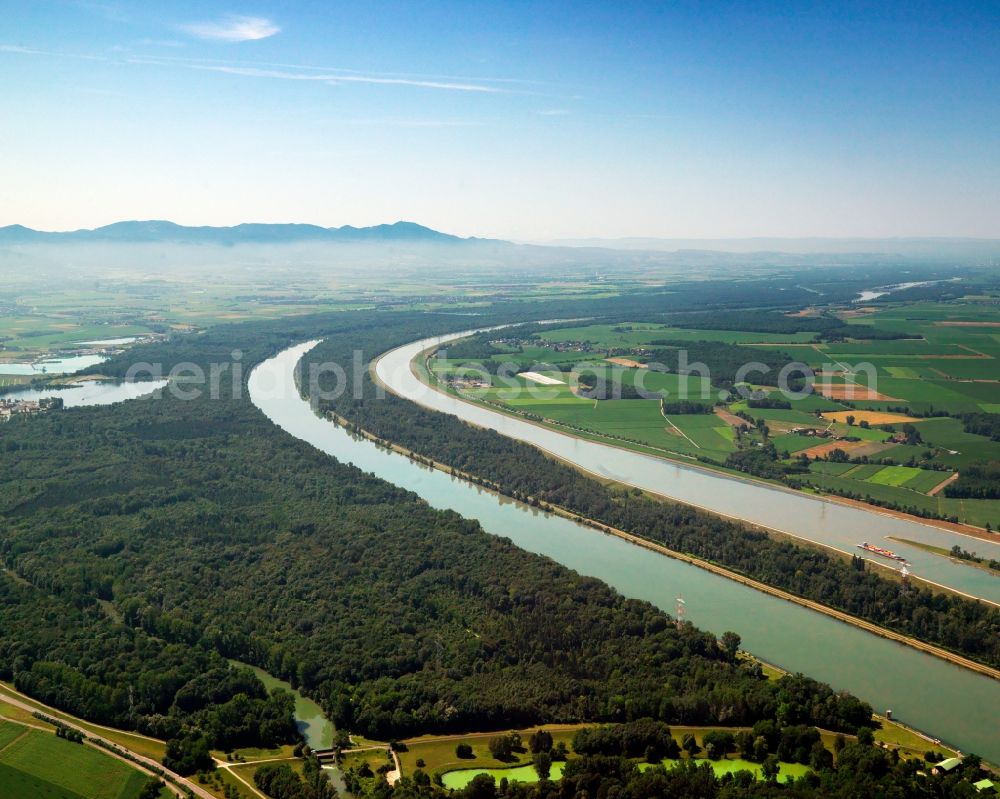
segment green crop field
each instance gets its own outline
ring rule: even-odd
[[[650,323],[637,323],[617,325],[593,325],[569,328],[546,330],[544,336],[545,340],[556,342],[587,342],[594,346],[613,347],[645,345],[657,340],[696,341],[717,341],[736,344],[773,343],[804,343],[812,341],[816,335],[811,332],[782,334],[721,330],[701,330],[685,329]]]
[[[918,474],[912,476],[904,485],[905,488],[922,493],[926,493],[938,485],[950,476],[951,472],[936,471],[924,469],[918,469]]]
[[[850,342],[819,345],[822,350],[837,357],[852,360],[862,360],[868,357],[885,355],[890,356],[912,356],[925,357],[939,355],[968,355],[969,353],[956,344],[933,343],[925,339],[921,340],[899,339],[901,340],[885,340],[858,342]]]
[[[975,524],[998,523],[1000,502],[925,496],[950,474],[923,467],[930,465],[961,470],[976,462],[1000,459],[1000,442],[965,432],[960,418],[923,417],[934,413],[1000,412],[1000,330],[990,327],[947,325],[948,321],[1000,322],[996,306],[965,302],[940,303],[887,304],[870,313],[847,320],[860,334],[841,341],[819,342],[813,332],[780,334],[739,331],[683,329],[649,321],[568,326],[544,330],[540,347],[524,342],[522,350],[510,355],[520,366],[552,365],[534,369],[566,383],[546,387],[519,376],[515,390],[495,386],[487,389],[462,388],[463,393],[545,420],[575,434],[671,457],[696,457],[721,464],[737,449],[764,443],[759,431],[751,431],[741,443],[731,426],[715,415],[690,414],[662,416],[657,402],[634,400],[591,401],[573,393],[578,374],[551,370],[577,368],[580,374],[593,374],[628,393],[634,386],[663,394],[667,400],[685,398],[710,404],[722,401],[725,410],[765,422],[776,453],[790,464],[795,455],[823,442],[791,432],[795,428],[828,428],[835,435],[867,446],[843,447],[856,461],[848,464],[810,463],[811,482],[820,489],[838,490],[886,504],[952,517]],[[684,392],[685,377],[609,363],[603,358],[610,352],[621,358],[646,358],[652,342],[663,340],[733,343],[784,355],[831,371],[816,381],[840,386],[849,382],[880,392],[880,399],[830,399],[817,394],[789,399],[792,408],[752,408],[727,384],[728,393],[700,378]],[[818,418],[817,413],[855,410],[909,412],[923,440],[913,445],[889,443],[892,432],[885,425],[866,428]],[[908,334],[902,339],[864,338],[862,327]],[[750,386],[774,400],[787,399],[766,386]],[[443,362],[434,366],[443,378],[455,363]],[[865,456],[873,463],[858,463]]]
[[[868,482],[880,485],[898,487],[906,485],[910,480],[919,476],[922,471],[918,468],[902,466],[885,466],[874,474],[864,479]]]
[[[938,418],[921,421],[919,428],[925,443],[950,451],[939,454],[934,460],[946,465],[960,468],[976,461],[1000,459],[1000,443],[981,436],[965,432],[960,420],[949,418]]]
[[[834,489],[872,498],[881,502],[890,503],[897,503],[906,507],[913,507],[924,511],[939,512],[938,497],[928,497],[919,493],[861,480],[856,480],[842,476],[825,475],[821,477],[814,478],[814,483],[822,488]]]
[[[823,461],[812,461],[809,466],[810,472],[817,474],[826,475],[841,476],[853,469],[857,468],[855,464]]]
[[[0,795],[5,799],[134,799],[148,781],[149,777],[126,764],[86,745],[68,742],[51,733],[8,722],[0,722]],[[12,739],[11,727],[17,733]]]
[[[27,728],[23,726],[7,722],[7,723],[0,721],[0,752],[12,742],[27,732]]]
[[[816,446],[817,442],[815,438],[803,436],[795,434],[773,435],[771,440],[779,452],[784,451],[793,454],[810,448]]]
[[[816,418],[814,414],[805,412],[796,408],[790,409],[761,409],[748,407],[745,402],[735,403],[732,409],[745,411],[755,418],[762,418],[770,422],[784,422],[800,426],[827,426],[828,422]]]
[[[884,467],[874,464],[866,464],[856,466],[842,474],[843,477],[861,481],[866,480],[876,474]]]

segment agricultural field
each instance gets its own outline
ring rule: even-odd
[[[532,764],[532,757],[529,751],[515,753],[513,761],[498,761],[491,755],[488,745],[492,737],[514,731],[501,733],[472,734],[464,736],[431,736],[405,741],[407,750],[399,755],[404,774],[412,774],[415,769],[420,768],[433,777],[440,774],[445,788],[462,788],[477,774],[488,773],[498,781],[503,778],[534,783],[538,778]],[[551,733],[554,744],[564,743],[569,760],[573,758],[572,741],[577,730],[584,725],[546,725],[544,729]],[[732,754],[721,760],[715,761],[705,760],[719,773],[741,769],[759,770],[759,764],[751,763]],[[689,733],[701,747],[705,744],[703,738],[710,728],[675,725],[671,727],[672,736],[679,744]],[[804,774],[809,768],[800,764],[782,763],[782,773],[788,776]],[[456,746],[465,744],[472,748],[472,757],[457,758]],[[832,749],[835,735],[824,732],[820,734],[824,745]],[[527,745],[530,736],[537,728],[518,731],[523,745]],[[552,767],[553,776],[561,774],[563,763],[555,762]],[[675,761],[665,760],[664,765],[669,768]],[[649,768],[649,764],[639,763],[641,769]]]
[[[46,280],[29,275],[7,275],[6,293],[0,300],[0,362],[30,362],[53,355],[81,342],[206,328],[221,323],[276,318],[325,311],[375,308],[422,309],[474,307],[511,298],[512,289],[520,300],[595,299],[614,296],[635,283],[627,276],[595,283],[585,278],[558,274],[557,269],[543,275],[510,276],[493,273],[457,275],[452,272],[436,275],[414,267],[408,279],[406,268],[393,267],[393,280],[386,282],[386,270],[272,268],[254,273],[230,265],[187,272],[181,268],[169,272],[136,264],[125,277],[121,271],[95,269],[92,278],[61,280],[56,288]]]
[[[9,721],[0,721],[0,796],[9,799],[135,799],[150,778],[123,762],[84,744],[73,743],[57,737],[53,733]]]
[[[19,700],[54,718],[69,722],[92,734],[102,736],[124,748],[155,760],[163,760],[166,749],[163,741],[134,732],[98,726],[38,702],[20,693]],[[0,696],[0,717],[23,720],[35,724],[42,724],[38,720],[18,708],[3,702],[2,696]],[[12,684],[0,681],[0,687],[5,688],[13,694],[18,693]]]
[[[522,340],[477,341],[471,351],[459,341],[428,362],[434,377],[446,390],[557,429],[620,446],[773,479],[776,469],[760,467],[760,457],[739,454],[763,449],[788,475],[786,482],[923,515],[994,527],[1000,523],[1000,500],[948,497],[950,479],[971,465],[1000,459],[1000,442],[966,431],[958,413],[1000,413],[1000,311],[993,305],[956,301],[947,303],[885,303],[867,308],[829,308],[824,313],[847,324],[834,340],[821,332],[689,329],[667,322],[643,321],[544,328]],[[773,385],[778,364],[802,362],[818,372],[813,389],[787,397]],[[723,359],[707,363],[708,373],[681,374],[656,360],[689,347],[694,354]],[[732,383],[732,358],[745,357],[757,350],[767,368],[753,375],[756,382]],[[495,374],[477,368],[477,353],[492,360]],[[509,372],[496,374],[496,362],[510,362]],[[847,336],[856,327],[862,338]],[[595,379],[604,394],[594,394]],[[490,354],[476,352],[487,345]]]
[[[823,344],[796,354],[815,368],[828,361],[849,366],[867,363],[874,367],[874,381],[868,371],[860,370],[852,378],[894,400],[860,401],[857,407],[875,410],[886,403],[922,413],[934,408],[955,412],[996,411],[1000,404],[1000,313],[994,304],[952,303],[893,305],[847,320],[850,325],[872,327],[882,331],[919,334],[919,339],[885,340]]]
[[[407,751],[399,753],[400,763],[404,774],[412,774],[416,768],[422,768],[428,774],[442,774],[449,771],[473,767],[486,769],[503,768],[531,763],[531,753],[522,753],[514,763],[495,760],[489,749],[489,741],[494,736],[516,731],[511,730],[504,733],[485,733],[462,736],[426,736],[406,741]],[[576,731],[586,725],[572,724],[556,724],[543,727],[552,734],[554,744],[564,743],[571,754],[571,742]],[[473,757],[460,759],[456,754],[457,744],[468,744],[472,749]],[[526,745],[531,735],[541,727],[516,730],[523,741]],[[422,767],[417,765],[418,760],[424,763]]]

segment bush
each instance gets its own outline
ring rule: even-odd
[[[192,774],[200,770],[214,770],[214,761],[210,753],[208,740],[202,733],[189,732],[183,736],[167,741],[166,753],[163,759],[164,766],[185,776]]]
[[[488,745],[491,753],[494,758],[501,761],[507,761],[511,760],[513,756],[514,742],[510,735],[493,736],[489,741]]]

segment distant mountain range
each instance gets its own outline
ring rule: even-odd
[[[465,256],[472,252],[506,258],[513,252],[524,258],[560,259],[578,264],[591,259],[595,265],[623,259],[632,264],[650,258],[659,262],[712,263],[761,261],[796,263],[807,257],[811,263],[841,263],[845,257],[880,262],[894,259],[947,260],[984,265],[1000,261],[1000,239],[950,238],[770,238],[714,239],[621,238],[617,239],[587,238],[514,243],[505,240],[454,236],[409,221],[365,227],[325,227],[307,224],[246,223],[228,227],[186,226],[167,221],[124,221],[97,228],[60,232],[38,231],[18,224],[0,228],[0,246],[9,255],[28,253],[21,245],[99,245],[118,244],[209,245],[228,247],[239,245],[329,244],[380,245],[390,253],[393,245],[441,245]]]
[[[229,227],[188,227],[165,221],[124,221],[97,228],[63,232],[38,231],[18,224],[0,228],[0,245],[64,243],[156,243],[234,245],[246,243],[261,244],[279,244],[301,242],[340,242],[351,243],[368,242],[389,243],[393,242],[442,244],[485,241],[481,239],[466,239],[440,232],[418,224],[404,221],[368,227],[347,226],[326,228],[307,224],[275,224],[247,223]]]

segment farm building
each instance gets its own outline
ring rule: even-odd
[[[933,770],[932,773],[936,775],[949,773],[960,766],[962,762],[961,758],[954,757],[943,760],[936,765]]]

